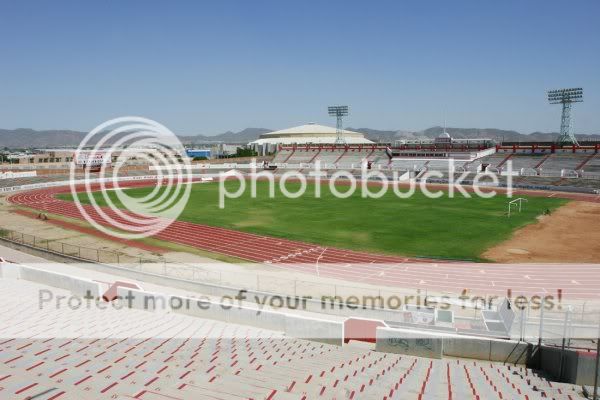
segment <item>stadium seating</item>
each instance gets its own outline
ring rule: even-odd
[[[543,161],[545,156],[541,155],[532,156],[530,155],[525,156],[523,155],[513,155],[509,160],[512,164],[513,171],[519,171],[524,168],[527,169],[534,169],[539,163]]]
[[[422,169],[426,166],[427,162],[426,160],[403,160],[393,159],[390,166],[394,169],[405,171],[417,171]]]
[[[287,162],[288,158],[293,155],[294,151],[295,150],[287,149],[283,149],[279,151],[278,151],[272,162],[274,164]]]
[[[357,168],[365,159],[375,164],[386,165],[390,162],[385,150],[379,149],[374,150],[370,148],[366,148],[362,150],[354,149],[338,149],[324,148],[320,150],[314,149],[297,148],[295,151],[284,149],[277,154],[272,162],[273,164],[282,163],[292,164],[309,163],[313,163],[318,160],[321,162],[321,165],[331,165],[336,164],[348,168],[354,167]]]
[[[580,398],[575,386],[551,382],[530,369],[497,363],[454,359],[435,360],[373,351],[353,344],[341,347],[284,337],[276,332],[159,311],[152,312],[116,307],[50,307],[40,310],[38,306],[38,291],[47,287],[33,282],[0,279],[2,338],[0,345],[0,399],[65,399],[133,397],[139,399],[309,399],[316,398],[339,399],[442,399],[457,398],[540,399],[544,398],[567,399]],[[51,289],[55,296],[70,294],[62,290]]]
[[[292,157],[287,162],[292,164],[309,163],[316,157],[318,156],[319,151],[316,149],[311,149],[307,150],[303,149],[296,149]]]
[[[600,174],[600,155],[595,155],[594,157],[587,161],[587,162],[583,167],[583,171],[587,173],[589,173]]]
[[[585,154],[554,154],[547,159],[542,165],[541,169],[545,171],[555,171],[559,173],[564,169],[569,170],[575,170],[588,156]]]

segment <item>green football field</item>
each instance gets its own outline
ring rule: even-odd
[[[304,196],[296,199],[286,198],[277,187],[274,198],[269,198],[268,182],[264,181],[257,184],[257,198],[251,198],[249,184],[241,197],[236,199],[226,199],[224,209],[219,208],[219,183],[194,184],[188,204],[179,219],[191,222],[344,248],[400,255],[482,260],[480,256],[486,249],[508,238],[516,229],[533,222],[547,210],[552,211],[567,201],[561,199],[530,196],[521,213],[514,213],[509,219],[506,215],[508,199],[504,194],[487,200],[477,197],[465,198],[458,193],[453,199],[445,195],[441,198],[431,199],[418,191],[409,199],[399,199],[390,189],[386,195],[378,199],[362,198],[359,189],[348,199],[335,198],[326,185],[322,185],[320,198],[315,197],[315,188],[310,183]],[[140,197],[149,193],[153,188],[135,188],[126,190],[130,196]],[[229,181],[225,186],[233,193],[240,183]],[[95,198],[100,205],[105,205],[101,193],[95,193]],[[287,187],[290,191],[296,190],[300,184],[288,182]],[[114,190],[107,194],[118,204]],[[71,199],[71,195],[60,195],[64,199]]]

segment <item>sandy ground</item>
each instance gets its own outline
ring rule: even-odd
[[[510,239],[486,251],[482,256],[495,262],[510,263],[542,262],[557,263],[561,262],[582,263],[600,263],[600,204],[595,203],[574,201],[567,204],[557,210],[549,216],[542,216],[537,223],[529,225],[515,232]]]

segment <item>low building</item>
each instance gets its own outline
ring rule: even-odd
[[[201,157],[208,159],[211,157],[211,149],[186,149],[186,153],[188,157],[192,158]]]

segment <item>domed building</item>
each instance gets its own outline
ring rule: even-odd
[[[445,127],[443,131],[436,139],[435,137],[435,143],[452,143],[453,140],[452,139],[449,133],[446,132]]]
[[[337,137],[336,128],[321,125],[313,123],[267,133],[260,135],[259,139],[249,143],[249,145],[260,154],[265,154],[276,150],[278,145],[306,145],[335,144]],[[359,144],[373,144],[373,142],[365,138],[362,133],[346,130],[342,131],[344,143],[352,145]]]

